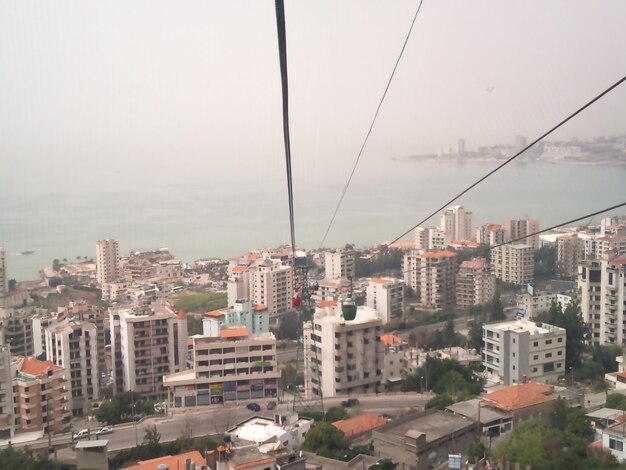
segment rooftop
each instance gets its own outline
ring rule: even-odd
[[[199,451],[193,451],[173,456],[169,455],[145,461],[141,461],[136,465],[130,467],[126,467],[126,470],[156,470],[159,465],[164,464],[170,469],[184,469],[186,459],[190,459],[195,463],[197,468],[206,466],[206,462]]]
[[[384,346],[389,346],[394,344],[401,343],[403,342],[401,338],[399,336],[392,334],[385,334],[381,336],[381,341],[383,342]]]
[[[416,435],[417,433],[426,435],[426,442],[430,443],[448,435],[456,432],[475,424],[473,420],[455,415],[447,412],[431,409],[420,413],[408,415],[395,421],[393,421],[375,431],[376,434],[389,435],[394,436],[404,441],[405,435],[409,434]]]
[[[221,329],[220,334],[220,338],[240,338],[248,336],[248,332],[247,327],[234,327],[232,328],[225,328]]]
[[[515,384],[501,389],[497,391],[483,395],[485,402],[491,403],[498,408],[507,411],[514,411],[554,400],[554,397],[550,395],[553,391],[553,386],[547,385],[534,382]]]
[[[565,333],[565,329],[545,323],[539,322],[533,322],[524,318],[522,319],[495,323],[484,325],[489,329],[496,329],[502,331],[530,332],[530,336],[551,333]]]
[[[482,403],[480,399],[476,398],[456,403],[447,407],[446,409],[456,414],[468,417],[474,420],[478,420],[478,406]],[[508,417],[505,413],[496,409],[484,406],[481,406],[480,411],[480,420],[481,424],[486,424]]]
[[[332,307],[317,308],[313,318],[316,323],[337,323],[356,324],[365,323],[376,320],[380,320],[379,314],[375,309],[364,306],[358,306],[355,319],[347,322],[341,315],[341,309],[336,302]]]
[[[54,372],[61,371],[65,368],[55,365],[54,365],[52,361],[42,361],[38,360],[34,357],[25,357],[20,369],[20,373],[31,376],[38,377],[45,375],[50,369]]]
[[[388,423],[387,419],[373,414],[362,414],[348,419],[337,421],[332,423],[333,426],[343,432],[346,438],[350,438],[356,436],[366,433],[382,426]]]

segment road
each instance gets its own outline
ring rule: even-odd
[[[280,403],[275,411],[265,411],[265,405],[268,400],[256,400],[262,407],[262,411],[256,413],[245,408],[248,402],[244,402],[195,408],[188,411],[175,411],[170,417],[151,417],[136,425],[127,424],[114,427],[114,432],[100,438],[108,440],[108,451],[115,451],[132,447],[141,442],[144,436],[146,428],[156,425],[157,430],[161,435],[161,441],[166,442],[174,440],[184,434],[190,433],[192,437],[218,434],[222,434],[228,429],[244,420],[256,415],[271,416],[275,413],[285,414],[291,410],[292,402]],[[358,396],[360,403],[358,407],[350,409],[359,414],[367,412],[379,415],[385,413],[395,416],[405,415],[410,409],[422,409],[425,402],[433,396],[429,394],[406,393],[408,394],[382,394],[374,396]],[[58,448],[69,446],[71,442],[70,433],[62,435],[55,435],[52,439],[52,445]],[[14,448],[27,445],[32,449],[45,449],[48,445],[47,438],[20,444],[14,444]],[[341,402],[345,397],[324,399],[324,405],[326,409],[335,406],[340,406]],[[95,431],[99,427],[94,424],[91,439],[96,439]]]

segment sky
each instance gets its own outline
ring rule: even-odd
[[[15,174],[25,174],[44,185],[52,179],[92,177],[95,172],[105,178],[141,171],[156,178],[285,178],[274,2],[270,1],[57,1],[0,1],[0,160],[12,163],[3,183],[15,184]],[[515,135],[536,136],[626,74],[626,1],[463,1],[426,0],[357,172],[359,178],[375,178],[377,169],[394,157],[435,152],[439,145],[454,145],[459,137],[465,138],[467,149],[513,141]],[[292,144],[295,180],[306,184],[321,179],[338,183],[346,180],[394,64],[419,1],[329,1],[301,2],[286,0],[286,12]],[[556,138],[585,138],[626,132],[626,84],[558,133]]]

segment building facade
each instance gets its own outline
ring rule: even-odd
[[[325,270],[325,279],[338,279],[342,278],[346,279],[355,277],[355,253],[351,250],[339,250],[331,252],[326,252],[324,264]]]
[[[449,243],[455,240],[472,240],[473,236],[472,221],[472,212],[466,211],[462,206],[459,205],[447,208],[440,218],[440,229],[444,234],[446,243]]]
[[[520,244],[511,244],[498,247],[492,250],[491,255],[491,259],[492,271],[496,278],[506,282],[518,285],[525,285],[532,282],[534,277],[534,250],[530,245]]]
[[[422,250],[440,250],[446,248],[446,241],[444,232],[436,227],[418,227],[415,231],[415,249]]]
[[[584,241],[575,234],[570,235],[565,235],[557,238],[557,260],[560,272],[563,276],[572,279],[576,279],[578,272],[578,264],[584,257]]]
[[[509,385],[530,380],[537,382],[553,384],[557,382],[559,377],[565,375],[565,353],[566,333],[565,329],[543,323],[536,323],[523,319],[517,320],[487,324],[483,326],[483,363],[487,376],[490,381],[503,383]]]
[[[403,311],[404,303],[404,281],[399,279],[387,278],[371,278],[366,289],[366,305],[371,308],[376,310],[380,315],[380,317],[384,324],[388,323],[394,316],[401,316]]]
[[[505,232],[503,227],[498,224],[491,223],[478,227],[476,230],[476,240],[479,244],[483,244],[493,246],[498,245],[504,243],[505,239]]]
[[[254,306],[246,299],[237,299],[232,308],[213,311],[207,313],[203,320],[203,336],[219,337],[222,329],[241,326],[246,327],[250,335],[255,335],[269,332],[269,314],[266,306]]]
[[[293,310],[292,306],[293,294],[293,268],[282,264],[281,260],[266,258],[254,265],[250,270],[250,302],[255,305],[264,305],[268,310],[270,323],[274,324],[278,323],[281,317],[289,313]]]
[[[418,300],[419,305],[425,308],[438,310],[456,303],[456,252],[444,250],[436,251],[424,251],[412,250],[404,255],[404,279],[407,286],[413,289]]]
[[[96,243],[96,277],[97,281],[100,285],[117,281],[122,277],[122,272],[119,261],[120,261],[119,252],[119,244],[117,240],[109,239],[99,240]]]
[[[14,428],[14,411],[13,388],[12,382],[13,378],[11,367],[11,355],[9,346],[0,345],[0,440],[10,439],[12,437]]]
[[[492,301],[495,295],[495,289],[496,283],[495,276],[491,274],[489,266],[484,258],[476,258],[462,262],[456,278],[456,302],[458,307],[465,308],[475,305],[483,305]]]
[[[34,351],[33,344],[33,340],[32,327],[30,315],[30,310],[9,308],[4,309],[0,307],[0,344],[6,345],[10,345],[12,354],[15,355],[25,356],[32,355]]]
[[[504,223],[505,241],[518,240],[518,243],[525,244],[531,246],[533,250],[539,249],[539,235],[530,235],[539,231],[539,221],[531,218],[529,219],[509,219]]]

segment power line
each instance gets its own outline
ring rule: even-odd
[[[288,91],[287,56],[286,43],[286,35],[284,5],[284,0],[276,0],[275,3],[279,52],[282,91],[283,123],[283,127],[285,151],[287,180],[291,243],[292,245],[292,260],[295,260],[296,243],[295,242],[295,226],[293,196],[293,188],[291,158],[290,143],[289,120]]]
[[[346,184],[343,189],[336,207],[320,244],[318,248],[321,248],[325,241],[333,224],[340,207],[347,192],[348,188],[355,173],[358,164],[378,116],[380,110],[389,89],[397,68],[402,57],[407,44],[412,32],[415,23],[422,6],[424,0],[420,0],[419,4],[404,42],[399,55],[396,61],[391,74],[377,108],[364,140],[361,146],[354,164]]]
[[[388,247],[427,221],[441,211],[489,177],[514,160],[549,135],[586,109],[600,99],[626,81],[626,75],[608,88],[571,114],[525,147],[507,160],[470,185],[418,223],[384,246]]]

